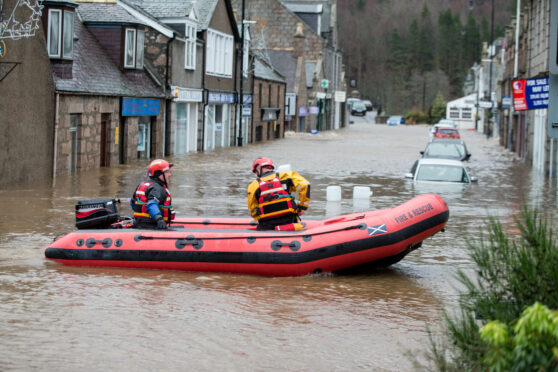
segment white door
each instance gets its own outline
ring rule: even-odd
[[[207,105],[206,108],[206,114],[205,112],[206,120],[206,124],[204,134],[204,151],[211,150],[215,149],[215,105]]]
[[[188,141],[187,152],[197,152],[197,140],[198,118],[198,103],[189,103],[188,128]]]
[[[188,134],[188,108],[186,103],[176,103],[175,135],[174,142],[174,154],[183,154],[187,152]]]
[[[538,109],[534,111],[534,123],[533,146],[533,167],[540,170],[544,171],[545,161],[545,149],[546,127],[546,109]]]

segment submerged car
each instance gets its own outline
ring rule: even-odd
[[[415,181],[433,182],[456,183],[466,183],[477,182],[477,178],[470,176],[467,170],[462,162],[457,160],[426,158],[419,158],[414,164],[410,172],[405,175],[406,178],[412,179]]]
[[[386,124],[389,125],[395,125],[404,124],[405,122],[405,121],[403,117],[398,115],[393,115],[395,116],[390,116],[387,120]]]
[[[460,135],[459,131],[455,128],[443,126],[441,126],[435,128],[435,132],[433,134],[433,138],[445,138],[460,139]]]
[[[365,116],[367,111],[367,110],[363,102],[361,101],[357,101],[357,102],[352,103],[350,111],[351,115],[360,115]]]
[[[460,139],[439,139],[435,138],[432,142],[429,142],[424,150],[419,152],[423,158],[435,158],[450,159],[462,161],[467,161],[471,156],[467,149],[466,145],[464,141]]]
[[[429,133],[429,135],[432,139],[434,135],[434,134],[437,130],[438,127],[448,127],[457,129],[457,125],[453,121],[446,119],[442,119],[436,124],[435,124],[430,128]]]

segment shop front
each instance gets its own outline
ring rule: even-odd
[[[229,147],[231,144],[231,126],[232,110],[235,100],[234,94],[232,93],[208,92],[207,106],[205,112],[204,145],[204,151],[211,150],[221,147]]]
[[[198,111],[199,105],[203,100],[203,91],[201,90],[173,87],[174,96],[173,103],[172,135],[174,141],[173,148],[174,155],[197,151],[198,129]]]
[[[122,103],[121,120],[119,133],[121,137],[120,144],[121,164],[134,159],[148,159],[156,155],[159,143],[157,133],[159,128],[157,126],[161,103],[159,99],[141,98],[134,98],[122,97]]]

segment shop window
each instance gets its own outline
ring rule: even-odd
[[[48,13],[48,26],[47,39],[48,53],[50,58],[55,58],[72,59],[73,55],[74,14],[74,12],[60,9],[50,9]]]
[[[471,120],[472,118],[472,109],[470,108],[462,108],[462,110],[461,115],[462,119]]]

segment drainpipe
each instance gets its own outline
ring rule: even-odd
[[[169,64],[170,56],[169,58],[170,50],[170,44],[174,41],[177,33],[173,32],[172,37],[167,41],[166,46],[166,57],[165,80],[165,88],[164,86],[165,94],[165,108],[163,121],[164,123],[163,133],[164,137],[163,144],[163,153],[162,151],[163,156],[167,155],[167,150],[169,138],[167,135],[167,130],[170,126],[170,118],[168,114],[168,110],[170,109],[171,105],[170,101],[168,98],[170,90],[169,83]]]
[[[52,172],[53,184],[56,177],[56,173],[57,153],[57,136],[59,120],[59,113],[58,115],[59,107],[59,93],[56,93],[55,98],[55,102],[54,123],[54,133],[53,154],[53,165]]]

